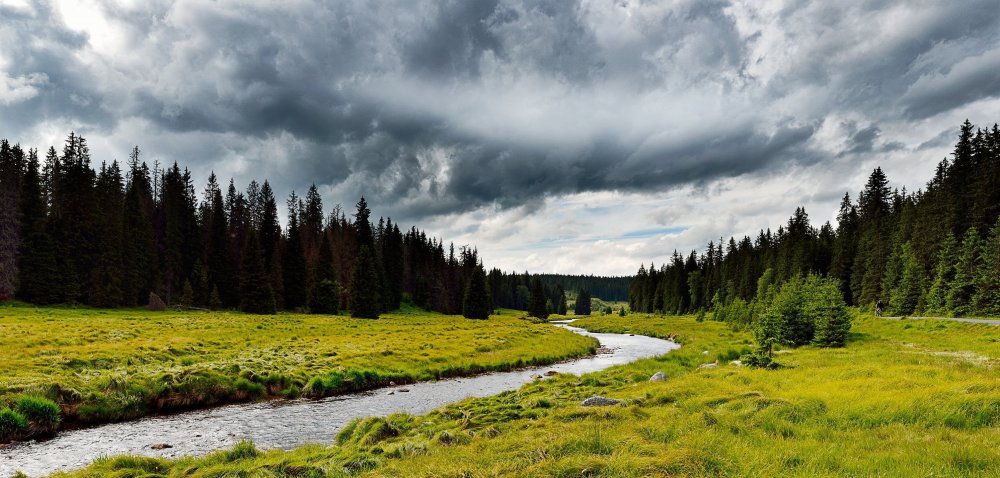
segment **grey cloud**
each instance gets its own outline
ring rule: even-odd
[[[85,34],[70,30],[47,3],[35,3],[33,15],[0,7],[2,42],[24,46],[0,52],[8,77],[42,73],[50,78],[35,97],[0,107],[0,133],[11,136],[27,135],[45,122],[78,125],[90,134],[114,136],[117,145],[138,144],[153,157],[190,164],[195,171],[230,168],[243,185],[252,177],[270,177],[279,194],[316,182],[348,205],[362,192],[390,214],[413,218],[466,211],[484,206],[514,208],[551,196],[605,190],[645,192],[832,160],[846,152],[859,155],[900,150],[906,146],[896,138],[880,136],[902,117],[926,118],[998,93],[1000,14],[986,1],[912,7],[900,2],[877,2],[851,8],[805,1],[785,6],[775,18],[722,0],[657,3],[493,0],[426,2],[401,1],[373,2],[356,1],[244,5],[194,1],[104,7],[103,13],[129,45],[121,51],[97,52]],[[870,33],[858,27],[892,19],[897,10],[935,12],[886,41],[860,48]],[[833,150],[817,145],[818,130],[828,117],[857,119]],[[947,145],[944,140],[916,148]],[[137,121],[149,128],[129,128]]]

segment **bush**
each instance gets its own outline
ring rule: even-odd
[[[53,432],[57,429],[60,422],[60,409],[58,405],[50,400],[42,397],[31,395],[20,396],[16,403],[16,410],[21,414],[30,422],[34,432],[48,433]]]
[[[770,305],[755,323],[754,335],[762,349],[770,349],[767,341],[783,343],[798,346],[812,342],[825,347],[843,346],[850,328],[850,318],[841,294],[838,281],[811,275],[804,279],[800,278],[794,279],[784,284],[773,298]]]
[[[6,442],[11,440],[26,431],[28,426],[28,422],[23,415],[9,408],[4,408],[0,410],[0,442]]]

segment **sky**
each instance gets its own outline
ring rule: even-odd
[[[930,178],[935,164],[949,155],[964,119],[984,127],[1000,120],[1000,10],[995,1],[805,1],[467,0],[247,1],[0,0],[0,136],[41,150],[60,145],[71,130],[87,137],[95,162],[126,159],[133,144],[141,148],[143,160],[190,167],[200,192],[211,171],[244,189],[251,179],[268,179],[280,199],[316,184],[327,210],[340,203],[348,213],[363,194],[377,216],[388,216],[405,228],[414,225],[445,241],[478,247],[486,266],[507,270],[575,274],[626,275],[651,262],[660,263],[674,251],[704,250],[709,240],[749,235],[784,224],[797,206],[804,206],[815,226],[833,218],[845,191],[855,197],[873,168],[882,166],[894,187],[918,189]]]

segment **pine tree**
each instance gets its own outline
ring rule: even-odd
[[[378,319],[381,308],[381,302],[379,293],[381,289],[378,279],[377,267],[374,255],[368,245],[363,245],[359,248],[354,270],[352,274],[350,301],[351,316],[357,318]]]
[[[485,271],[481,265],[477,265],[472,271],[467,285],[465,289],[463,304],[463,316],[472,319],[488,319],[492,310],[492,303],[489,291],[486,284],[486,276]]]
[[[373,233],[369,219],[371,212],[363,196],[357,204],[354,226],[358,236],[358,248],[351,279],[350,308],[353,317],[377,319],[384,304],[380,293],[384,289],[380,279],[381,268],[377,261],[376,255],[373,249],[375,245]]]
[[[20,250],[18,263],[20,272],[19,285],[16,296],[23,301],[44,305],[59,302],[63,299],[60,271],[57,265],[55,246],[47,227],[47,206],[39,170],[39,164],[36,152],[31,151],[22,181],[20,212],[23,239]]]
[[[899,315],[910,315],[918,308],[921,295],[923,291],[923,273],[915,255],[912,251],[912,245],[907,241],[900,249],[899,259],[901,265],[900,278],[897,284],[890,289],[889,307],[892,312]]]
[[[567,315],[568,311],[567,301],[565,292],[560,284],[557,289],[558,302],[556,308],[556,313],[560,315]]]
[[[1000,316],[1000,219],[991,229],[989,238],[984,244],[982,250],[982,259],[978,268],[976,280],[976,291],[973,297],[973,305],[978,314],[989,316]]]
[[[948,233],[939,251],[934,280],[928,292],[925,307],[927,313],[934,314],[947,314],[948,310],[947,298],[955,276],[955,267],[958,261],[958,245],[954,234]]]
[[[844,347],[851,327],[851,318],[836,280],[824,279],[814,275],[810,275],[805,284],[805,291],[807,295],[803,308],[803,315],[812,322],[814,327],[812,343],[824,347]]]
[[[307,267],[298,220],[298,199],[293,191],[288,201],[288,231],[284,254],[282,267],[284,290],[284,304],[286,309],[293,310],[306,305],[307,295],[306,281],[307,277]]]
[[[21,168],[13,150],[6,139],[0,141],[0,300],[7,300],[13,298],[15,291],[14,285],[18,275],[18,263],[17,258],[18,250],[21,240],[21,225],[18,195],[20,191]]]
[[[547,319],[548,315],[546,308],[546,297],[543,284],[540,279],[536,277],[531,281],[530,294],[528,301],[527,310],[528,315],[542,319]]]
[[[591,293],[586,289],[581,289],[578,291],[574,313],[576,315],[590,315],[592,311],[591,308]]]
[[[977,268],[979,264],[981,247],[981,240],[975,228],[969,228],[965,233],[955,269],[955,277],[948,292],[947,301],[947,308],[956,316],[961,317],[969,315],[973,312],[972,305],[972,297],[975,292],[975,285]]]
[[[241,262],[240,287],[240,310],[247,313],[264,314],[274,314],[276,310],[274,298],[266,268],[263,263],[263,252],[256,234],[252,232],[248,235],[246,244],[242,249],[243,257]]]
[[[99,307],[114,307],[123,303],[122,278],[124,271],[122,260],[122,215],[124,199],[121,173],[116,162],[109,167],[102,166],[96,185],[98,210],[95,214],[95,226],[99,229],[94,233],[97,258],[95,267],[91,272],[89,283],[88,304]]]
[[[319,251],[319,256],[315,276],[315,281],[310,294],[310,312],[320,314],[336,314],[339,307],[339,286],[336,280],[337,275],[334,269],[332,247],[328,234],[323,233]]]
[[[145,303],[148,299],[148,294],[153,290],[159,268],[153,226],[153,200],[151,183],[148,167],[139,161],[140,150],[135,146],[131,152],[122,215],[122,290],[123,304],[129,306]]]

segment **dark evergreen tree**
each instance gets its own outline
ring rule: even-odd
[[[477,265],[472,271],[467,285],[465,289],[463,304],[463,316],[472,319],[488,319],[492,309],[492,303],[488,288],[487,288],[485,271],[481,265]]]
[[[240,311],[258,314],[274,314],[276,310],[275,302],[268,274],[263,262],[263,252],[256,234],[252,232],[247,236],[247,241],[242,249],[243,255],[241,267],[240,298]]]
[[[124,202],[123,179],[116,161],[109,167],[102,166],[96,182],[96,196],[98,209],[95,213],[95,226],[98,230],[94,232],[97,260],[89,279],[88,304],[99,307],[113,307],[121,304],[123,300],[122,278],[124,271],[122,260],[123,221],[122,215]]]
[[[972,298],[975,293],[976,273],[979,265],[982,242],[975,228],[970,227],[966,232],[963,239],[955,268],[955,276],[950,286],[947,297],[947,308],[957,316],[965,316],[973,312],[972,305]]]
[[[130,155],[129,170],[127,177],[122,216],[122,289],[123,304],[132,306],[144,303],[148,300],[148,295],[153,290],[159,268],[152,220],[154,215],[152,189],[148,166],[139,160],[140,149],[135,146]]]
[[[377,319],[384,305],[380,296],[383,286],[380,280],[380,267],[372,248],[375,246],[373,234],[369,219],[371,212],[363,196],[357,204],[357,208],[354,225],[358,236],[358,247],[356,259],[351,279],[350,305],[352,317]]]
[[[0,140],[0,300],[7,300],[13,298],[15,293],[15,282],[18,276],[18,249],[21,242],[21,222],[18,197],[21,187],[21,166],[13,148],[9,145],[8,140]]]
[[[305,306],[307,299],[307,268],[304,250],[301,238],[298,220],[298,199],[293,191],[288,201],[288,234],[285,243],[284,260],[282,266],[284,290],[284,304],[286,309],[293,310]]]
[[[543,284],[539,278],[535,278],[531,281],[530,294],[528,299],[527,310],[528,315],[542,319],[547,319],[548,315],[546,308],[546,296]]]
[[[381,302],[379,294],[381,287],[378,281],[375,257],[368,245],[361,245],[358,251],[356,263],[352,275],[350,301],[351,316],[358,318],[377,319],[381,310]]]
[[[328,234],[323,234],[318,253],[318,259],[315,276],[315,281],[310,293],[310,312],[322,314],[333,314],[337,313],[340,301],[339,292],[339,286],[337,282],[337,275],[334,269],[332,246]]]
[[[591,295],[589,291],[585,289],[582,289],[578,291],[576,300],[574,313],[577,315],[591,315]]]

